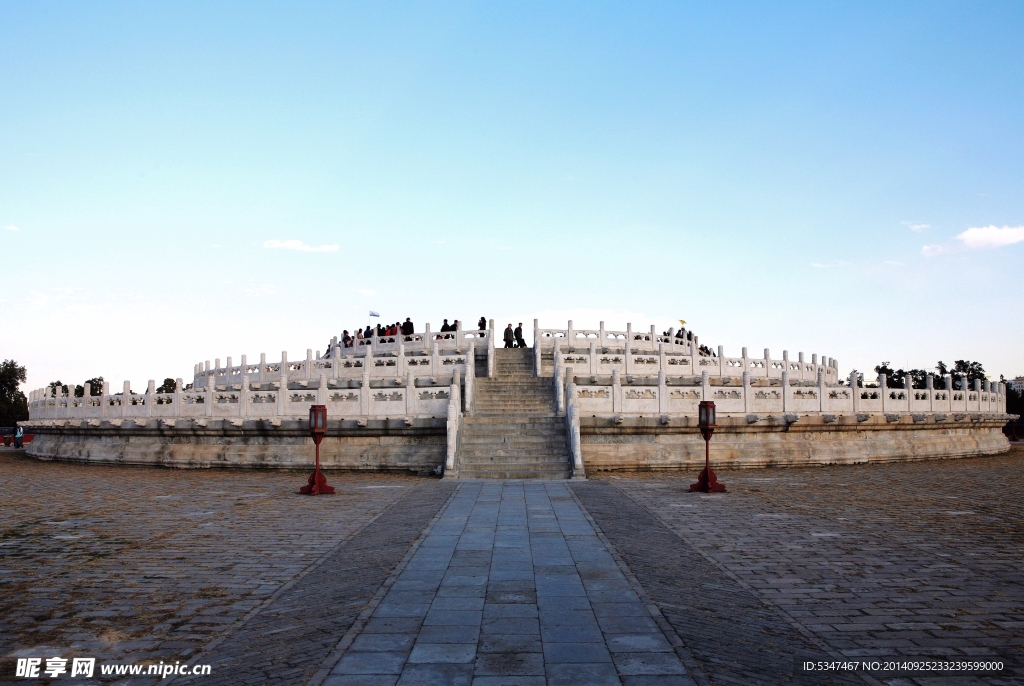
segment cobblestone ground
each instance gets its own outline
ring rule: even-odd
[[[611,517],[639,515],[615,498],[624,495],[683,539],[686,555],[680,557],[658,547],[660,537],[646,535],[638,526],[632,539],[610,536],[646,587],[715,683],[773,683],[756,665],[743,665],[744,653],[729,654],[719,646],[753,641],[780,654],[797,651],[797,642],[781,646],[777,634],[790,627],[833,654],[852,656],[897,656],[1002,657],[1014,666],[1013,674],[983,677],[903,678],[886,681],[895,684],[1024,684],[1024,454],[991,458],[822,468],[719,472],[730,492],[721,496],[688,493],[689,477],[657,476],[610,477],[602,483],[573,486],[600,526],[616,531]],[[714,624],[714,608],[719,597],[718,614],[728,619],[732,628],[710,638],[704,632]],[[693,584],[685,559],[707,566],[706,584]],[[775,620],[764,626],[764,611],[751,601],[755,598],[773,609]],[[738,585],[748,589],[748,598],[736,605]],[[608,508],[620,505],[621,516]],[[709,621],[690,624],[703,615]]]
[[[386,475],[331,475],[340,495],[313,499],[294,494],[304,475],[261,471],[170,470],[43,463],[0,451],[0,683],[40,683],[13,678],[14,657],[85,656],[124,663],[193,660],[216,665],[216,674],[187,684],[473,684],[477,686],[572,683],[679,684],[1024,684],[1024,455],[887,465],[721,472],[730,493],[710,496],[687,492],[694,475],[597,476],[588,482],[454,482]],[[986,676],[868,678],[801,674],[796,660],[844,657],[1001,657],[1015,671]]]
[[[218,470],[170,470],[41,462],[0,451],[0,680],[11,679],[16,656],[89,656],[122,662],[167,661],[188,658],[255,608],[424,480],[411,477],[372,475],[331,475],[337,496],[316,498],[295,495],[305,475],[264,471]]]

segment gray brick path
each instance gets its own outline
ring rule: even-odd
[[[458,492],[358,636],[333,669],[323,686],[402,684],[465,684],[514,686],[518,684],[694,684],[662,632],[562,482],[466,482]]]
[[[729,576],[709,562],[658,519],[608,482],[577,483],[572,488],[649,596],[657,605],[711,682],[717,684],[863,684],[855,675],[830,678],[801,674],[795,670],[795,659],[829,659],[829,653],[821,649],[790,624],[785,616],[764,603]]]

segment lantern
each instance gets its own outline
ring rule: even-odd
[[[704,470],[699,474],[697,482],[690,485],[690,492],[694,491],[707,493],[712,492],[726,492],[724,484],[720,483],[710,466],[709,453],[710,440],[716,427],[716,418],[715,403],[711,401],[700,401],[698,411],[698,423],[701,434],[705,441],[705,454],[706,458]]]
[[[327,484],[326,477],[320,469],[320,444],[326,432],[327,424],[327,409],[325,405],[311,405],[309,419],[309,430],[316,447],[316,458],[314,471],[309,478],[307,485],[300,488],[300,493],[309,495],[328,494],[333,494],[336,490]]]

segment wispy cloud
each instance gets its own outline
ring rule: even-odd
[[[809,264],[813,267],[821,269],[829,268],[831,265],[824,264],[822,263],[813,262]]]
[[[6,225],[5,224],[4,229],[10,231],[18,231],[20,228],[12,224],[10,225]]]
[[[973,249],[983,249],[1003,247],[1024,241],[1024,226],[1011,227],[1007,226],[999,227],[991,225],[984,227],[972,227],[957,235],[956,238],[961,241],[966,248]]]
[[[283,249],[294,250],[302,252],[333,252],[338,251],[340,246],[336,244],[315,246],[308,245],[297,239],[292,239],[283,241],[274,239],[265,242],[262,247],[272,249]]]
[[[922,247],[922,254],[926,257],[932,257],[943,254],[960,252],[966,250],[993,249],[1024,242],[1024,225],[1013,227],[1008,226],[998,227],[990,225],[983,227],[971,227],[956,236],[959,244],[953,243],[926,245]]]
[[[914,222],[905,221],[900,223],[906,226],[911,230],[919,233],[931,228],[930,224]]]
[[[358,289],[358,291],[357,292],[365,296],[374,296],[378,293],[376,291],[369,289]]]

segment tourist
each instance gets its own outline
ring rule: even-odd
[[[478,328],[481,332],[487,329],[487,321],[483,316],[479,319],[478,324]]]
[[[369,324],[368,324],[363,334],[363,340],[371,339],[373,336],[373,330]]]
[[[18,449],[22,448],[23,443],[23,429],[20,425],[15,428],[14,437],[14,448]]]
[[[450,331],[451,329],[447,318],[445,318],[441,327],[440,330],[442,333]]]
[[[351,348],[353,345],[353,340],[348,331],[346,329],[343,333],[342,341],[343,347],[347,348]]]
[[[514,334],[513,328],[510,322],[504,332],[504,348],[513,348],[515,339]]]
[[[527,348],[526,344],[523,338],[522,322],[520,322],[514,331],[514,334],[516,342],[516,346],[520,348]]]
[[[405,339],[408,341],[413,339],[407,337],[413,336],[415,329],[414,325],[411,321],[411,318],[407,318],[403,324],[401,328],[402,334],[408,338]]]

